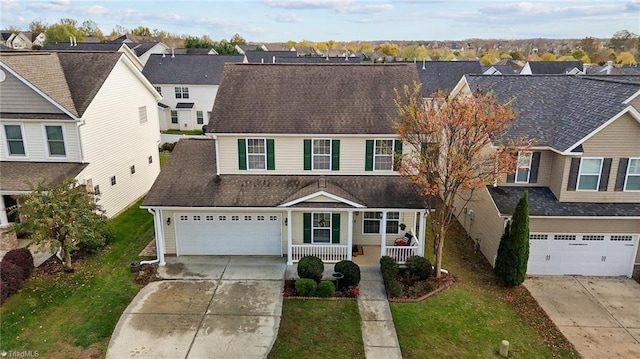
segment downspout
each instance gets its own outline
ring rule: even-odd
[[[86,163],[83,152],[83,148],[82,139],[80,132],[80,127],[85,125],[86,121],[83,119],[77,123],[77,136],[79,147],[80,155],[81,159],[81,163],[84,164]]]
[[[160,245],[159,244],[158,238],[159,238],[158,232],[161,230],[158,224],[158,216],[156,216],[156,213],[154,209],[148,208],[148,212],[153,215],[154,221],[155,234],[156,248],[156,259],[143,261],[140,261],[140,264],[155,264],[160,262],[160,252],[162,249]],[[160,227],[162,222],[163,221],[160,221]]]
[[[212,135],[213,141],[214,139],[215,156],[216,174],[216,178],[220,178],[219,161],[219,146],[218,139],[217,135]]]

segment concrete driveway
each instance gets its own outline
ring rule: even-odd
[[[640,358],[640,284],[631,279],[623,278],[566,277],[539,277],[526,279],[524,285],[583,358]]]
[[[277,257],[184,256],[177,258],[168,258],[166,267],[161,267],[159,273],[164,280],[150,283],[140,291],[123,313],[112,336],[106,358],[266,358],[277,336],[282,308],[282,294],[284,285],[285,259]]]

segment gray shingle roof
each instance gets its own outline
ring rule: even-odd
[[[132,50],[138,57],[142,55],[158,44],[158,42],[133,43],[132,43],[126,42],[128,43],[123,43]]]
[[[82,51],[105,52],[114,52],[119,50],[123,45],[122,43],[77,43],[74,47],[68,42],[50,42],[45,44],[41,50],[44,51],[60,52],[61,51]]]
[[[588,216],[600,217],[604,216],[619,217],[623,217],[640,216],[640,203],[609,203],[569,202],[559,202],[549,188],[543,187],[498,186],[500,187],[486,186],[494,202],[502,215],[511,216],[516,206],[524,191],[528,191],[529,207],[529,212],[530,216]]]
[[[505,103],[510,101],[518,116],[506,134],[507,138],[526,137],[535,139],[538,146],[548,146],[564,152],[628,106],[622,103],[640,89],[640,76],[568,76],[564,75],[508,76],[500,75],[488,76],[466,75],[466,79],[472,91],[480,90],[485,93],[492,92],[499,101]]]
[[[580,61],[528,61],[532,74],[565,74],[574,68],[578,68],[581,72],[583,69],[583,63]]]
[[[465,74],[482,74],[482,69],[479,61],[425,61],[423,62],[418,62],[414,65],[418,71],[418,75],[422,84],[422,93],[423,97],[431,97],[436,91],[442,90],[447,96]]]
[[[276,58],[276,63],[278,63],[278,59],[285,57],[297,57],[297,51],[245,51],[246,60],[250,63],[272,63],[274,55]]]
[[[88,164],[77,163],[31,162],[18,162],[4,161],[0,163],[0,190],[5,191],[29,191],[30,189],[26,181],[30,182],[35,185],[42,181],[47,185],[51,185],[59,183],[68,178],[75,178]]]
[[[301,56],[297,57],[276,57],[276,63],[303,64],[320,64],[324,63],[347,64],[357,64],[361,62],[361,57],[349,57],[345,59],[345,57],[329,57],[329,58],[318,56]],[[271,61],[268,62],[271,63]]]
[[[174,84],[197,85],[218,85],[222,74],[223,67],[225,63],[240,63],[245,58],[241,55],[177,55],[173,57],[170,55],[152,54],[145,65],[143,72],[146,78],[153,84]]]
[[[425,208],[426,204],[417,187],[408,180],[399,176],[344,176],[248,175],[222,175],[220,181],[216,184],[215,175],[214,141],[210,139],[183,139],[178,142],[166,164],[143,202],[143,206],[196,207],[277,207],[292,199],[292,194],[313,193],[323,189],[329,192],[339,187],[342,192],[335,195],[350,194],[350,199],[358,199],[359,203],[369,208]],[[319,187],[319,178],[325,178],[326,188]]]
[[[411,86],[418,80],[414,64],[355,64],[351,65],[339,64],[226,64],[208,126],[208,132],[225,133],[264,133],[333,134],[396,134],[391,121],[397,114],[394,102],[394,89],[401,89],[405,85]]]

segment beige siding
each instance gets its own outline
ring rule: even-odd
[[[157,103],[153,93],[144,86],[128,66],[121,60],[115,67],[86,111],[83,117],[84,123],[80,128],[83,147],[84,159],[90,165],[77,177],[81,179],[91,179],[94,186],[99,185],[102,194],[98,203],[102,205],[109,217],[113,216],[125,209],[149,190],[159,172],[159,160],[157,147],[159,140],[159,123],[154,120],[158,117]],[[139,109],[146,105],[147,121],[140,124]],[[116,176],[116,185],[112,186],[110,180],[111,176]],[[135,166],[135,173],[131,174],[130,166]],[[148,156],[152,156],[152,164],[148,160]]]
[[[363,213],[361,210],[358,216],[354,215],[353,234],[353,243],[359,245],[370,245],[377,246],[381,245],[382,236],[379,234],[363,234]],[[418,235],[416,224],[416,216],[415,212],[400,212],[400,223],[403,223],[413,230],[417,238]],[[403,236],[404,232],[400,231],[396,234],[386,234],[386,245],[391,245],[394,243],[395,239]]]
[[[568,175],[563,179],[562,193],[559,200],[566,202],[640,202],[640,192],[632,192],[614,191],[618,167],[620,158],[627,157],[640,157],[640,123],[628,114],[626,114],[583,143],[584,153],[583,157],[597,157],[612,158],[612,162],[607,191],[566,191]],[[570,165],[570,160],[567,160],[565,166],[565,173],[568,173]]]
[[[62,113],[64,112],[50,102],[9,72],[5,71],[6,76],[6,80],[0,83],[0,92],[3,96],[0,96],[0,108],[2,108],[2,112],[13,113]]]
[[[176,219],[174,215],[174,211],[162,210],[163,218],[162,223],[164,232],[165,246],[165,254],[176,254],[176,225],[167,225],[166,220],[167,218],[171,218],[173,223],[177,223]]]
[[[542,151],[538,151],[532,150],[535,152],[540,152],[540,160],[539,164],[537,182],[529,184],[530,183],[506,183],[506,175],[502,177],[500,181],[500,185],[509,186],[535,186],[546,187],[550,185],[552,169],[552,166],[554,158],[554,153],[548,150]]]
[[[571,161],[569,157],[556,153],[552,153],[551,173],[549,183],[549,187],[556,197],[556,198],[560,198],[562,191],[566,189],[566,183],[568,176],[568,172]]]
[[[59,162],[81,162],[81,158],[77,127],[75,122],[71,121],[45,122],[36,121],[24,122],[19,121],[1,120],[2,127],[6,124],[18,125],[22,123],[23,139],[25,147],[26,156],[8,156],[8,150],[6,146],[6,138],[4,134],[4,126],[2,130],[2,146],[0,146],[0,158],[4,161]],[[49,156],[45,129],[45,125],[62,126],[65,145],[66,156]]]
[[[323,195],[319,195],[319,196],[309,199],[306,201],[304,202],[319,202],[323,203],[334,202],[338,202],[338,201],[334,199]]]
[[[636,96],[630,103],[630,105],[634,107],[636,110],[640,111],[640,95],[638,96]]]

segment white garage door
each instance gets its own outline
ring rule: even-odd
[[[531,233],[530,238],[530,253],[527,272],[530,275],[574,275],[597,276],[631,276],[633,265],[635,258],[638,241],[638,235],[602,234],[553,234]]]
[[[173,218],[176,224],[177,244],[177,255],[280,255],[282,251],[281,236],[281,215],[277,214],[233,213],[235,214],[219,213],[176,213]]]

